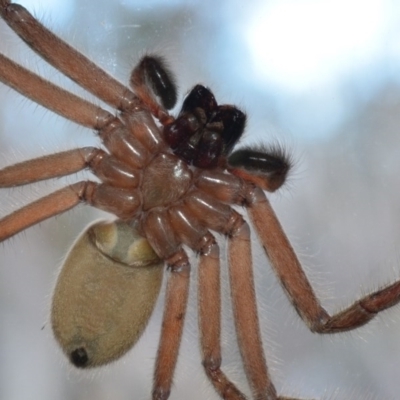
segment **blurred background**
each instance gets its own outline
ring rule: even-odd
[[[241,143],[277,143],[287,148],[295,163],[286,187],[270,197],[281,221],[300,258],[322,304],[332,314],[364,295],[394,281],[400,274],[400,195],[398,174],[400,170],[400,3],[393,0],[291,0],[213,1],[67,0],[20,1],[43,23],[121,81],[126,82],[133,66],[145,52],[164,55],[176,75],[181,99],[193,85],[199,82],[211,87],[219,103],[234,103],[248,113],[247,131]],[[163,300],[162,293],[148,328],[135,348],[119,361],[103,368],[91,371],[77,371],[70,366],[53,339],[49,319],[51,295],[58,271],[71,244],[91,221],[109,217],[84,205],[44,222],[0,244],[0,398],[7,400],[66,399],[71,400],[150,399],[153,365],[159,337]],[[350,333],[328,336],[312,335],[293,310],[276,280],[254,235],[254,262],[259,309],[265,350],[272,378],[279,393],[306,399],[397,399],[400,388],[400,308],[396,307],[381,314],[368,325]],[[100,143],[92,132],[62,119],[0,84],[0,167],[44,154]],[[196,266],[194,262],[191,300],[171,399],[217,399],[202,370],[198,347],[196,304]],[[42,61],[22,44],[4,23],[0,22],[0,51],[56,83],[100,104]],[[223,370],[248,394],[248,390],[235,341],[230,308],[225,264],[223,274]],[[26,187],[0,190],[0,215],[4,216],[25,204],[58,188],[88,176],[83,173]]]

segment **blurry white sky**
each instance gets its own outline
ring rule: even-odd
[[[292,92],[300,92],[309,90],[317,84],[337,86],[346,75],[354,74],[366,64],[370,64],[384,56],[400,61],[399,37],[393,36],[393,30],[400,31],[393,2],[378,0],[355,0],[307,1],[281,0],[270,2],[259,2],[245,32],[257,73],[255,78],[277,86],[277,90],[286,90]],[[353,64],[353,71],[348,65]]]
[[[251,59],[254,65],[254,80],[270,87],[274,92],[275,96],[285,103],[284,97],[305,97],[317,90],[334,99],[335,108],[330,104],[326,105],[317,97],[314,106],[315,112],[330,116],[323,120],[323,126],[317,126],[316,133],[322,135],[331,133],[345,117],[351,114],[352,99],[348,99],[346,85],[357,85],[356,94],[367,101],[384,85],[393,79],[400,83],[400,2],[385,0],[330,0],[326,1],[314,0],[305,1],[289,0],[278,0],[269,2],[259,1],[254,7],[254,13],[249,19],[243,31],[249,46]],[[293,119],[291,110],[286,114],[282,109],[282,119]],[[308,134],[300,130],[292,129],[299,134]],[[294,119],[293,128],[297,127]],[[292,127],[289,121],[287,126]]]

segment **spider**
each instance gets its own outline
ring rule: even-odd
[[[118,219],[111,223],[97,223],[86,230],[71,249],[58,279],[52,305],[52,323],[55,336],[66,356],[77,368],[89,368],[109,363],[128,351],[136,342],[145,328],[159,292],[165,262],[168,270],[166,298],[159,345],[154,372],[152,399],[167,399],[170,393],[183,327],[189,290],[190,263],[183,245],[198,254],[198,303],[200,346],[205,373],[222,399],[245,399],[244,395],[221,369],[220,321],[220,264],[219,247],[211,231],[228,236],[228,258],[231,294],[237,338],[247,378],[254,399],[289,399],[278,395],[269,376],[261,340],[253,278],[250,233],[248,223],[232,206],[237,205],[245,207],[273,268],[294,307],[312,332],[332,333],[350,330],[365,324],[379,312],[397,303],[400,295],[399,282],[366,296],[332,317],[320,305],[283,230],[263,191],[273,192],[283,185],[290,168],[289,157],[279,148],[235,148],[245,128],[246,115],[235,106],[218,104],[212,92],[202,85],[197,85],[187,94],[177,118],[168,113],[178,100],[173,76],[161,58],[148,55],[142,58],[131,74],[130,89],[122,85],[41,25],[20,5],[0,0],[0,15],[22,39],[51,65],[119,112],[116,116],[50,83],[1,55],[0,62],[0,80],[27,97],[66,118],[96,131],[103,142],[103,148],[86,147],[46,156],[0,169],[0,187],[11,187],[71,174],[88,167],[99,180],[77,182],[25,206],[0,220],[0,242],[33,225],[70,209],[82,202],[115,214]]]

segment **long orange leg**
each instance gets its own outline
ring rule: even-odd
[[[219,248],[213,237],[209,247],[200,256],[198,268],[198,297],[199,319],[200,343],[202,352],[203,366],[208,377],[216,390],[223,399],[234,400],[245,400],[245,397],[227,377],[221,369],[221,300],[220,277],[220,267]]]
[[[89,162],[93,157],[96,152],[101,150],[90,147],[75,149],[37,158],[12,165],[4,168],[0,170],[0,188],[13,187],[27,184],[47,179],[68,175],[79,171],[87,167]]]
[[[79,182],[59,190],[32,203],[12,213],[0,220],[0,242],[31,226],[51,217],[68,210],[74,207],[81,202],[80,193],[83,191],[86,184],[85,182]]]
[[[0,55],[0,80],[25,96],[48,109],[58,114],[83,126],[96,129],[101,129],[109,122],[113,120],[114,116],[108,112],[75,95],[70,93],[33,73],[1,54]]]
[[[171,122],[171,118],[164,108],[160,106],[145,82],[145,72],[149,67],[144,60],[148,60],[158,68],[156,80],[160,79],[159,74],[165,74],[162,78],[164,84],[173,87],[173,80],[170,73],[160,59],[156,60],[152,57],[144,57],[132,74],[131,84],[140,97],[96,65],[85,56],[51,32],[38,21],[21,5],[12,3],[8,0],[0,0],[0,15],[11,28],[38,54],[57,69],[82,87],[113,107],[121,111],[137,111],[143,108],[143,102],[147,109],[151,110],[152,114],[164,124]],[[167,108],[172,108],[176,100],[176,93],[174,101]],[[163,98],[161,92],[157,94]]]
[[[11,4],[9,0],[0,0],[0,13],[2,17],[11,28],[36,52],[56,68],[84,88],[116,109],[131,109],[137,102],[137,98],[130,90],[97,66],[86,57],[52,33],[39,22],[22,6],[18,4]]]
[[[240,214],[227,205],[219,202],[205,192],[193,192],[191,196],[186,199],[185,203],[192,214],[211,229],[228,236],[229,273],[235,326],[240,350],[248,382],[252,390],[254,400],[289,400],[285,397],[278,397],[274,386],[269,376],[261,338],[253,276],[250,231],[249,227]],[[243,196],[238,196],[236,191],[242,190],[241,185],[233,185],[232,191],[229,185],[214,185],[212,181],[210,185],[205,184],[201,185],[212,192],[219,189],[218,194],[227,202],[232,202],[236,198],[243,199]],[[215,274],[214,281],[219,278],[216,272],[208,271]],[[211,288],[215,283],[208,282]],[[211,349],[210,342],[206,345]]]
[[[221,299],[220,276],[220,256],[219,247],[213,235],[196,219],[195,214],[183,203],[167,210],[170,227],[162,229],[166,232],[174,231],[181,242],[199,254],[198,275],[198,317],[199,323],[200,345],[203,366],[206,374],[214,388],[223,399],[234,400],[245,400],[245,396],[238,390],[234,383],[230,381],[221,368],[222,357],[221,352]],[[231,211],[229,207],[224,207],[228,212],[228,219]],[[210,216],[210,221],[213,217],[200,211],[205,216]]]
[[[270,204],[264,193],[259,189],[255,189],[250,198],[250,203],[248,210],[250,216],[260,238],[266,253],[289,298],[299,314],[311,331],[321,333],[332,333],[350,330],[363,325],[373,318],[379,312],[400,302],[400,280],[384,288],[372,293],[357,301],[344,310],[332,316],[325,311],[316,297],[312,288]]]
[[[166,400],[169,396],[178,355],[182,334],[186,311],[189,289],[190,265],[186,253],[180,251],[166,261],[170,269],[170,273],[168,279],[163,320],[159,346],[157,354],[154,376],[153,391],[152,396],[153,400]]]
[[[101,184],[89,181],[81,181],[61,189],[25,206],[1,219],[0,220],[0,242],[31,226],[51,217],[59,214],[72,208],[81,202],[87,203],[92,206],[114,214],[123,219],[131,219],[136,217],[136,213],[140,204],[140,197],[136,189],[118,189],[106,183]]]
[[[252,265],[251,247],[250,238],[250,231],[248,225],[239,217],[237,225],[229,241],[229,271],[231,292],[236,330],[240,349],[247,377],[253,392],[254,398],[258,400],[272,400],[277,399],[276,391],[268,373],[262,343],[257,310]]]
[[[251,249],[250,230],[248,224],[236,213],[236,219],[229,243],[229,262],[230,282],[235,322],[239,345],[247,377],[253,392],[253,398],[256,400],[301,400],[277,395],[276,390],[269,376],[263,349],[259,324],[253,274]]]

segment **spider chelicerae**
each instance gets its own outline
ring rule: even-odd
[[[115,214],[119,219],[111,223],[97,223],[84,232],[68,255],[56,286],[52,308],[52,321],[54,333],[64,352],[74,365],[83,369],[105,364],[121,356],[134,345],[145,328],[159,292],[165,263],[169,272],[161,334],[154,375],[153,399],[165,399],[169,397],[185,316],[191,268],[183,244],[198,254],[198,304],[200,345],[205,373],[222,399],[245,399],[244,395],[221,369],[220,325],[220,266],[219,247],[210,230],[227,236],[231,295],[238,342],[248,381],[255,399],[288,399],[277,394],[269,375],[261,341],[253,279],[250,234],[246,221],[231,206],[244,206],[283,287],[299,315],[313,332],[331,333],[349,330],[365,324],[378,312],[398,302],[400,287],[398,282],[365,297],[332,317],[321,307],[264,193],[277,190],[284,182],[290,167],[290,160],[280,148],[262,149],[249,148],[233,150],[245,127],[245,114],[234,106],[218,105],[212,92],[202,85],[196,85],[185,98],[179,115],[174,119],[168,112],[178,101],[174,81],[163,60],[156,56],[144,56],[132,73],[130,81],[131,90],[109,76],[86,58],[44,28],[21,6],[2,0],[0,11],[3,19],[43,58],[81,86],[118,111],[118,117],[48,82],[1,55],[0,62],[0,80],[29,98],[66,118],[97,131],[104,144],[104,149],[88,147],[55,154],[7,167],[0,171],[0,187],[11,187],[74,173],[88,167],[99,180],[78,182],[36,201],[0,220],[0,242],[32,225],[69,209],[82,202]]]

